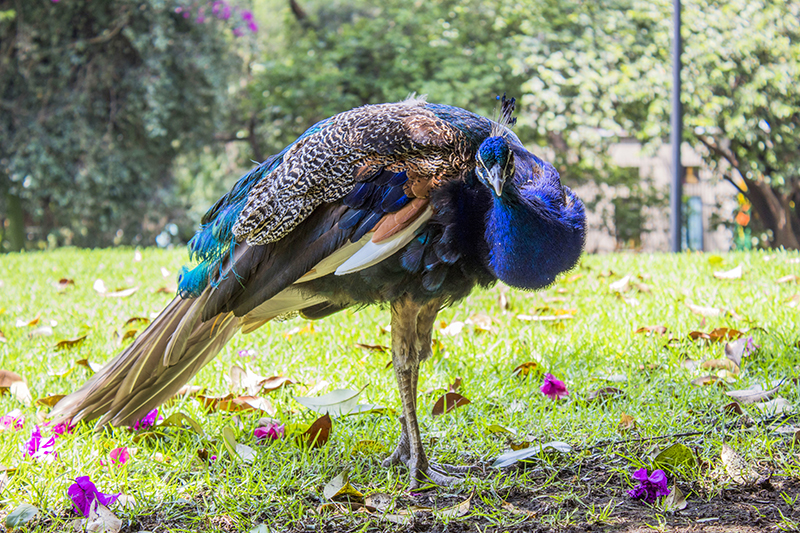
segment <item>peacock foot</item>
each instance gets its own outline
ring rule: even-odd
[[[394,465],[404,464],[409,468],[411,480],[410,489],[418,488],[422,485],[431,483],[442,486],[450,486],[460,481],[465,474],[481,470],[479,467],[465,466],[458,466],[441,463],[429,462],[425,456],[423,451],[421,455],[417,455],[412,458],[410,442],[404,430],[393,453],[382,462],[382,467],[387,468]]]

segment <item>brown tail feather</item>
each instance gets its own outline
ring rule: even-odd
[[[55,407],[50,416],[56,419],[89,420],[102,416],[101,425],[110,422],[114,425],[128,424],[138,419],[173,395],[204,365],[215,356],[240,327],[240,320],[230,313],[202,323],[201,318],[210,288],[199,297],[190,301],[176,297],[133,343],[99,371],[79,390],[62,399]]]

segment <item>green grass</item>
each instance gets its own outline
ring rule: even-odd
[[[409,495],[406,470],[379,466],[400,433],[392,412],[335,418],[330,441],[319,449],[306,449],[290,437],[265,446],[256,444],[252,433],[260,414],[206,412],[195,399],[183,399],[165,406],[164,414],[184,412],[202,424],[204,435],[168,427],[143,440],[124,427],[95,433],[87,425],[57,440],[58,460],[48,463],[24,458],[20,450],[49,408],[23,405],[8,393],[0,398],[0,415],[20,407],[27,418],[23,431],[1,433],[0,466],[15,468],[0,496],[0,518],[24,502],[37,506],[41,513],[28,525],[31,531],[62,531],[75,518],[66,492],[75,477],[89,474],[100,490],[133,495],[136,504],[129,508],[111,507],[131,531],[246,531],[263,522],[272,530],[377,530],[406,527],[380,520],[379,514],[317,513],[325,483],[347,468],[353,485],[365,494],[384,492],[397,499],[395,512],[413,503],[443,508],[472,496],[470,512],[462,518],[421,513],[432,525],[458,521],[475,530],[514,527],[531,519],[503,508],[504,503],[523,493],[542,527],[562,528],[579,523],[615,524],[621,508],[633,505],[625,495],[633,469],[650,465],[649,448],[681,441],[693,448],[708,467],[676,479],[693,502],[712,501],[729,483],[719,463],[721,443],[726,440],[753,464],[796,481],[800,476],[792,435],[775,432],[776,425],[798,424],[793,417],[770,418],[745,405],[754,424],[747,426],[719,409],[730,400],[723,391],[796,376],[800,359],[800,307],[788,303],[800,290],[798,282],[776,283],[783,276],[800,273],[797,253],[723,254],[721,265],[703,254],[586,256],[580,266],[545,291],[529,294],[499,286],[477,293],[440,314],[442,327],[482,312],[493,317],[498,332],[484,332],[468,324],[458,336],[435,333],[437,350],[420,372],[420,392],[419,407],[428,454],[440,461],[458,464],[490,464],[494,457],[509,450],[507,438],[486,429],[497,424],[532,442],[565,441],[573,447],[571,455],[540,457],[527,466],[470,477],[461,486]],[[0,256],[0,329],[7,341],[0,344],[0,367],[23,375],[34,399],[76,390],[91,374],[73,361],[81,359],[103,364],[131,340],[120,341],[132,316],[153,317],[172,297],[156,290],[172,285],[185,253],[142,249],[140,261],[134,261],[134,250],[86,251],[66,249],[55,252]],[[360,401],[400,409],[389,354],[357,349],[356,343],[389,345],[387,308],[343,312],[309,326],[301,319],[269,323],[253,334],[237,336],[193,381],[215,396],[228,393],[227,375],[232,364],[247,364],[260,375],[286,374],[301,383],[269,394],[279,420],[301,431],[317,417],[292,399],[323,383],[320,394],[338,388],[364,389]],[[727,385],[699,387],[689,381],[707,371],[686,369],[684,359],[704,360],[724,357],[723,344],[692,342],[686,334],[718,327],[748,330],[761,348],[744,362],[739,379]],[[442,417],[431,418],[432,405],[457,376],[464,380],[459,392],[473,402]],[[250,466],[229,456],[221,437],[224,426],[235,427],[239,442],[255,447],[258,455]],[[571,393],[569,401],[553,402],[538,392],[544,370],[565,381]],[[99,461],[119,445],[137,449],[127,466],[108,470]],[[555,322],[525,322],[517,314],[551,314],[563,309],[574,309],[574,319]],[[91,287],[99,277],[109,289],[138,287],[138,292],[127,298],[102,297]],[[605,401],[590,401],[587,393],[605,386],[619,387],[625,395]],[[705,318],[691,312],[686,303],[726,309],[734,313]],[[524,380],[511,375],[513,368],[527,361],[536,361],[540,372]],[[633,333],[642,325],[665,325],[674,339]],[[613,441],[694,432],[699,436],[607,445]],[[742,279],[719,280],[712,273],[743,265]],[[637,429],[620,434],[617,427],[623,411],[636,419]],[[779,393],[796,407],[799,399],[794,382],[787,382]],[[84,342],[72,349],[55,350],[56,342],[89,334]],[[608,286],[629,274],[631,287],[620,295]],[[647,512],[652,526],[665,519],[658,509],[635,503]],[[200,448],[220,458],[208,466],[196,457]],[[52,326],[53,336],[30,336],[40,326]],[[55,287],[61,277],[75,280],[65,291]],[[603,378],[623,374],[626,381],[612,384]],[[509,304],[506,311],[498,303],[502,292]],[[241,350],[253,350],[254,357],[240,357]],[[15,325],[39,317],[37,325]],[[158,452],[170,462],[155,461]]]

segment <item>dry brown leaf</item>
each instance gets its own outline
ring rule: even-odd
[[[215,411],[235,412],[255,410],[260,410],[266,412],[267,414],[274,415],[276,411],[269,401],[264,398],[259,398],[252,396],[234,396],[232,393],[222,397],[210,397],[203,395],[197,395],[196,399],[208,409]]]
[[[739,279],[743,276],[743,269],[741,265],[738,266],[730,270],[726,271],[722,271],[714,272],[713,276],[718,279],[728,280]]]
[[[768,401],[754,404],[754,407],[758,409],[763,415],[771,416],[787,414],[793,412],[793,406],[788,400],[779,397]]]
[[[146,317],[135,316],[130,318],[123,324],[123,328],[133,324],[140,324],[145,325],[149,323],[150,319]]]
[[[756,403],[770,399],[777,392],[786,379],[784,378],[779,381],[777,385],[765,391],[761,385],[757,385],[749,389],[727,391],[725,394],[744,404]]]
[[[89,360],[84,358],[84,359],[75,360],[75,364],[82,366],[88,369],[93,372],[96,372],[101,369],[103,365],[89,361]]]
[[[170,295],[175,294],[177,290],[177,286],[163,286],[156,290],[155,293],[162,293]]]
[[[307,444],[311,447],[321,447],[328,441],[332,427],[332,423],[330,415],[326,414],[316,420],[303,435],[304,441]]]
[[[460,387],[462,383],[462,378],[460,377],[456,377],[453,383],[449,385],[448,390],[448,392],[453,393],[457,392]]]
[[[375,344],[355,343],[355,347],[366,350],[375,352],[379,352],[384,353],[389,351],[389,347],[382,345]]]
[[[283,376],[277,375],[266,378],[262,380],[258,383],[260,392],[270,392],[278,389],[284,386],[298,383],[294,379]]]
[[[746,485],[754,484],[759,478],[758,474],[732,447],[723,442],[721,453],[721,460],[729,477],[735,482],[739,484]]]
[[[471,505],[472,493],[468,498],[459,504],[455,506],[438,511],[437,515],[438,514],[443,517],[460,517],[465,515],[469,512]]]
[[[619,424],[618,425],[618,431],[622,432],[634,429],[636,428],[636,420],[631,416],[623,412],[621,415]]]
[[[786,300],[785,301],[786,306],[794,309],[800,307],[800,294],[794,294],[794,295]],[[2,332],[0,332],[0,337],[2,337]]]
[[[439,398],[435,404],[432,411],[432,416],[439,416],[449,412],[458,407],[471,403],[470,400],[454,392],[450,392]]]
[[[521,377],[525,377],[537,371],[538,363],[533,361],[529,361],[519,365],[515,367],[512,373],[515,376]]]
[[[739,403],[735,401],[729,403],[722,407],[723,412],[727,413],[731,413],[739,415],[743,415],[744,411]]]
[[[673,486],[669,494],[663,499],[663,507],[665,511],[672,512],[685,509],[687,505],[686,497],[676,485]]]
[[[81,344],[86,338],[89,334],[84,334],[84,335],[70,339],[61,340],[54,346],[58,350],[62,350],[75,347]]]
[[[370,511],[377,511],[384,512],[391,509],[394,500],[392,496],[386,493],[379,492],[368,495],[365,499],[364,504]]]
[[[519,508],[512,504],[504,501],[502,505],[502,508],[512,513],[512,514],[521,515],[530,518],[537,516],[535,512],[528,510]]]
[[[46,406],[51,408],[57,404],[61,399],[65,397],[65,395],[48,395],[50,396],[43,397],[36,400],[35,403],[37,405]]]
[[[800,281],[800,276],[793,274],[789,274],[791,275],[784,276],[776,280],[776,283],[781,284],[785,283],[798,282],[799,279]]]
[[[691,380],[691,384],[698,386],[704,386],[718,383],[722,383],[719,377],[714,375],[707,375],[703,376]]]
[[[86,522],[85,529],[86,533],[118,533],[122,527],[122,521],[112,512],[106,507],[95,500],[91,505],[89,515]]]
[[[587,395],[587,401],[604,400],[616,398],[623,396],[625,393],[621,389],[609,386],[607,386],[596,390],[590,391]]]
[[[666,334],[668,330],[666,326],[660,325],[651,325],[647,326],[643,326],[639,328],[634,332],[638,334],[640,333],[655,334],[662,335]]]
[[[734,375],[738,375],[740,370],[738,365],[736,365],[734,361],[727,359],[715,359],[704,361],[700,366],[701,368],[709,370],[726,370],[730,372]]]

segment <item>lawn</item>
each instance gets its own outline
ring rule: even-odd
[[[408,492],[406,469],[380,467],[400,433],[395,417],[400,404],[387,351],[389,310],[377,307],[343,312],[313,323],[299,319],[269,323],[253,334],[238,336],[192,380],[209,397],[246,394],[229,382],[233,364],[264,377],[285,376],[295,382],[275,390],[256,392],[260,409],[228,411],[187,393],[159,410],[166,419],[180,412],[199,424],[200,433],[186,421],[142,429],[114,428],[96,432],[86,423],[55,439],[55,454],[35,459],[23,454],[37,424],[48,439],[46,398],[75,390],[101,365],[129,343],[173,296],[176,274],[186,258],[182,251],[116,249],[105,251],[67,250],[0,256],[0,368],[23,376],[28,387],[9,386],[0,398],[0,416],[19,408],[24,420],[23,428],[5,427],[0,444],[0,519],[27,504],[39,510],[21,529],[29,531],[69,531],[79,518],[67,494],[76,477],[88,475],[100,491],[125,495],[108,508],[122,520],[122,531],[497,531],[789,531],[800,525],[800,445],[797,378],[800,361],[800,254],[785,252],[660,255],[620,254],[584,257],[579,267],[542,292],[526,293],[498,285],[441,312],[432,357],[421,369],[418,406],[427,451],[440,462],[485,467],[456,486]],[[302,433],[321,415],[302,406],[294,397],[319,396],[335,389],[362,390],[358,402],[383,407],[377,411],[333,418],[330,438],[320,446],[308,447]],[[670,489],[686,496],[685,508],[663,498],[650,505],[627,494],[637,483],[631,476],[640,468],[665,470]],[[431,416],[434,403],[460,379],[457,393],[471,401],[441,416]],[[344,471],[359,494],[337,503],[329,499],[331,481]],[[747,393],[738,406],[726,392],[779,384],[770,402],[744,403],[764,394]],[[283,438],[257,440],[253,431],[264,416],[285,424]],[[570,396],[556,401],[539,392],[547,371],[566,384]],[[527,460],[496,470],[492,462],[515,447],[529,450]],[[123,466],[112,465],[108,453],[124,446],[131,456]],[[538,445],[555,441],[560,451]]]

